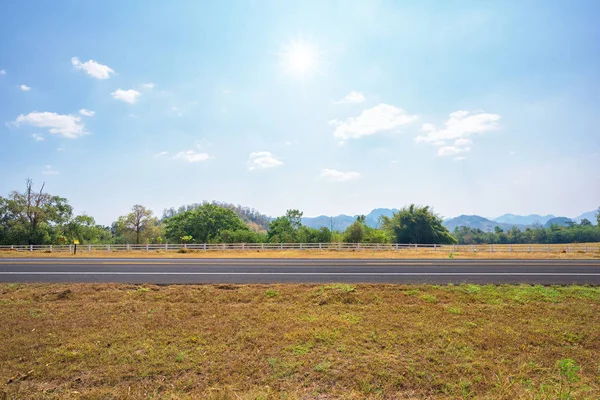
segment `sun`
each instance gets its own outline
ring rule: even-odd
[[[284,70],[289,74],[298,77],[304,77],[313,73],[317,70],[319,61],[319,53],[316,46],[306,41],[294,41],[287,45],[282,55],[282,62]]]

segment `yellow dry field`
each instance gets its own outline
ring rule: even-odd
[[[105,284],[0,284],[0,399],[412,399],[600,399],[600,287],[490,286],[464,285],[432,286],[383,285],[222,285],[148,286]]]
[[[500,251],[454,252],[443,250],[429,250],[421,249],[417,250],[381,251],[364,251],[306,250],[302,251],[296,250],[266,250],[242,251],[238,250],[222,251],[215,250],[207,251],[193,251],[189,250],[181,251],[139,251],[135,250],[129,251],[80,251],[75,255],[64,252],[16,251],[0,250],[0,258],[60,258],[64,257],[75,258],[270,258],[317,258],[360,259],[372,258],[379,259],[417,259],[421,258],[444,259],[582,259],[600,259],[600,247],[596,243],[594,248],[590,247],[588,251],[578,250],[568,252],[555,249],[549,252],[539,251],[532,252],[520,251]]]

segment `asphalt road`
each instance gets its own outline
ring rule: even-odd
[[[585,284],[600,285],[600,260],[465,260],[411,259],[394,260],[372,259],[130,259],[30,259],[5,259],[0,259],[0,282],[64,282],[95,283],[106,282],[172,284],[223,283],[322,283],[329,282],[368,283],[463,283],[498,284],[502,283],[557,284]]]

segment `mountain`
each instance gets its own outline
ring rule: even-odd
[[[349,226],[356,221],[357,215],[351,216],[342,214],[332,217],[323,215],[315,217],[302,217],[302,224],[308,227],[318,229],[322,227],[326,227],[330,229],[333,227],[333,230],[344,231]],[[386,216],[391,217],[394,212],[399,211],[396,209],[378,208],[373,210],[368,214],[366,216],[366,222],[368,226],[377,227],[380,216]]]
[[[592,224],[596,224],[597,223],[597,219],[596,214],[598,211],[591,211],[582,214],[572,219],[578,223],[583,219],[588,219]]]
[[[553,218],[546,222],[547,223],[543,227],[548,228],[552,225],[563,226],[568,226],[570,222],[571,223],[574,222],[570,219],[565,217],[555,217],[557,218]]]
[[[532,225],[536,223],[543,225],[549,220],[556,217],[553,215],[546,215],[544,216],[536,214],[532,214],[525,216],[518,215],[512,214],[505,214],[501,216],[493,219],[493,221],[513,225]]]
[[[474,229],[480,229],[486,232],[489,231],[494,231],[495,227],[497,226],[506,231],[510,229],[514,226],[518,227],[520,229],[524,229],[525,225],[498,222],[476,215],[462,215],[457,217],[444,220],[443,224],[450,232],[454,231],[456,227],[465,226]]]

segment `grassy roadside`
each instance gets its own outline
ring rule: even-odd
[[[454,398],[501,399],[598,399],[600,395],[600,287],[487,286],[327,285],[213,285],[181,286],[0,284],[0,398],[40,398],[267,399]]]
[[[0,259],[5,258],[60,258],[64,257],[75,258],[316,258],[361,259],[365,258],[386,259],[417,259],[421,258],[442,259],[577,259],[600,259],[600,251],[591,251],[587,252],[581,251],[563,252],[559,251],[543,252],[459,252],[437,251],[421,249],[420,250],[382,251],[350,251],[286,250],[276,251],[272,250],[258,251],[192,251],[188,250],[184,252],[174,251],[103,251],[81,252],[74,255],[63,252],[54,252],[0,251]]]

